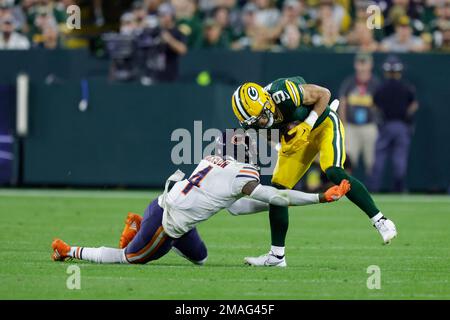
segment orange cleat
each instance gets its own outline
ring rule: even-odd
[[[69,254],[71,247],[66,243],[60,239],[54,239],[51,246],[52,246],[53,251],[52,256],[52,260],[57,261],[63,261],[69,258]]]
[[[140,215],[129,212],[125,221],[125,226],[122,232],[121,237],[119,243],[119,248],[123,249],[127,246],[129,242],[131,242],[139,230],[141,225],[142,218]]]

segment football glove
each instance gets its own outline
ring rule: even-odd
[[[324,197],[326,201],[327,202],[331,202],[339,200],[342,197],[350,190],[351,186],[351,185],[348,180],[345,179],[341,181],[340,185],[331,187],[324,193]]]
[[[288,134],[292,135],[295,131],[296,133],[295,139],[299,139],[305,141],[307,141],[312,128],[310,125],[305,122],[301,122],[300,124],[289,131]]]
[[[288,133],[288,135],[295,135],[290,141],[286,142],[284,136],[282,138],[282,146],[281,150],[283,153],[288,155],[294,153],[304,147],[308,144],[308,138],[312,129],[312,127],[306,123],[302,122],[297,126],[291,129]]]

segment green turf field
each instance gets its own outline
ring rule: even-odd
[[[396,222],[400,236],[389,246],[381,246],[381,239],[366,217],[346,199],[336,203],[291,209],[287,249],[288,268],[253,268],[243,265],[243,256],[265,254],[269,245],[269,228],[267,213],[238,217],[222,212],[200,226],[199,230],[209,249],[209,260],[204,267],[194,266],[172,252],[158,261],[148,265],[98,265],[80,262],[57,263],[50,260],[50,244],[53,237],[59,237],[71,244],[86,246],[117,246],[127,211],[141,212],[156,193],[111,191],[78,191],[0,190],[0,221],[1,229],[0,256],[0,299],[450,299],[450,196],[375,196],[384,213]],[[66,288],[67,266],[74,263],[81,269],[81,290],[70,290]],[[381,289],[368,290],[366,283],[369,276],[367,269],[371,264],[381,267]]]

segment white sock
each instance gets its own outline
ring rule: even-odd
[[[68,256],[70,256],[77,259],[89,261],[97,263],[103,263],[101,264],[110,263],[128,263],[125,257],[125,250],[123,249],[112,248],[104,247],[94,248],[82,247],[78,247],[72,246]]]
[[[378,212],[375,216],[371,218],[372,223],[374,224],[380,219],[384,217],[384,215],[380,212]]]
[[[284,256],[285,254],[285,247],[275,246],[272,245],[271,248],[271,252],[277,256]]]
[[[73,246],[72,245],[68,254],[70,257],[75,258],[76,258],[76,252],[78,249],[78,247]]]

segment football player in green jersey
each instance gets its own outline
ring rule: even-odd
[[[342,180],[346,179],[350,181],[352,187],[347,197],[361,209],[365,212],[381,235],[385,244],[389,243],[397,234],[395,225],[380,212],[366,188],[361,182],[347,173],[344,169],[344,162],[346,157],[344,140],[345,136],[344,128],[336,112],[330,109],[329,102],[331,94],[327,88],[312,84],[307,84],[302,77],[289,77],[275,80],[264,88],[256,83],[245,83],[238,87],[232,97],[232,108],[242,127],[258,129],[282,129],[293,122],[298,123],[281,136],[281,147],[279,151],[277,163],[272,176],[272,183],[275,187],[283,189],[292,189],[306,172],[315,158],[319,153],[321,169],[326,173],[329,180],[338,185]],[[270,266],[285,265],[285,239],[288,227],[288,208],[270,205],[269,214],[271,230],[272,246],[269,253],[258,257],[251,257],[245,259],[248,264],[259,266]]]

